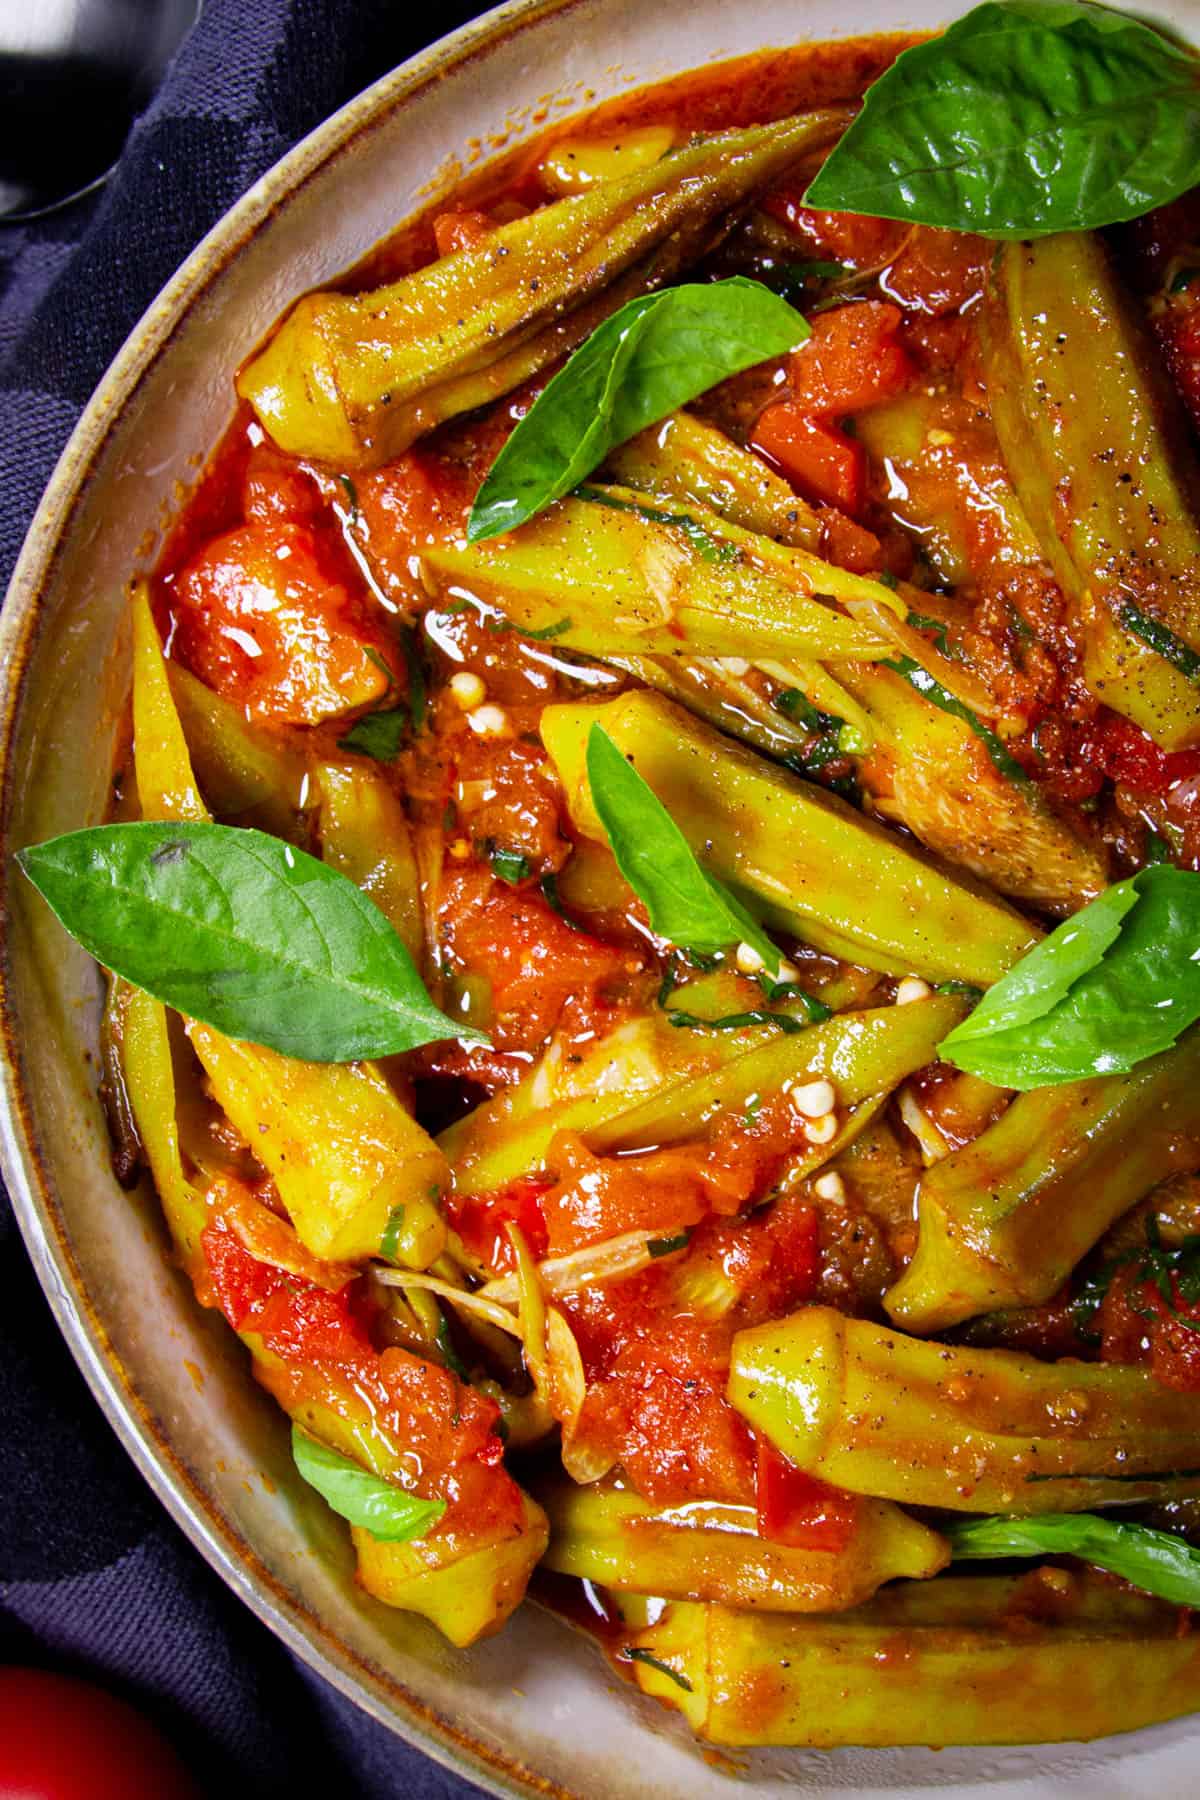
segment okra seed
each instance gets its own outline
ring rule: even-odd
[[[929,984],[918,976],[908,976],[901,981],[897,989],[895,998],[898,1005],[907,1004],[927,999],[931,996],[932,990]]]
[[[837,1131],[837,1121],[835,1113],[829,1113],[819,1118],[806,1121],[805,1132],[810,1144],[823,1145],[832,1141]]]
[[[512,735],[508,716],[502,708],[493,704],[484,704],[467,713],[467,721],[470,727],[477,735],[498,737]]]
[[[735,956],[736,965],[741,972],[748,974],[758,974],[764,967],[764,959],[754,947],[744,941],[738,944]]]
[[[808,1119],[815,1120],[831,1114],[836,1106],[836,1090],[828,1080],[820,1079],[793,1089],[790,1096],[793,1107]]]
[[[829,1171],[818,1178],[814,1184],[814,1191],[820,1199],[838,1204],[843,1203],[846,1196],[844,1183],[842,1177],[834,1171]]]
[[[450,679],[449,688],[456,703],[466,712],[480,706],[486,696],[486,685],[480,676],[473,672],[464,670],[455,673]]]

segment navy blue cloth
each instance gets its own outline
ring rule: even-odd
[[[355,1708],[289,1655],[209,1570],[143,1484],[89,1394],[54,1326],[5,1203],[0,1206],[0,1484],[0,1659],[62,1669],[99,1679],[159,1719],[209,1793],[264,1797],[299,1792],[322,1778],[369,1800],[408,1796],[463,1800],[477,1789],[445,1773]],[[374,79],[427,42],[483,9],[445,4],[417,13],[390,0],[208,0],[106,185],[53,216],[0,229],[0,589],[6,586],[34,509],[76,419],[129,330],[193,246],[239,196],[299,138]]]

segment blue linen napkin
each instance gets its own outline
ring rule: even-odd
[[[171,1736],[208,1793],[260,1797],[310,1792],[320,1780],[369,1800],[463,1800],[479,1790],[442,1770],[366,1716],[288,1654],[209,1570],[145,1486],[96,1406],[53,1325],[5,1199],[0,1199],[0,1489],[0,1661],[41,1665],[96,1678],[151,1714]],[[129,330],[195,244],[237,198],[297,140],[362,88],[435,37],[483,10],[482,4],[436,5],[420,21],[393,0],[208,0],[106,185],[55,215],[0,229],[0,593],[6,586],[34,510],[73,425]]]

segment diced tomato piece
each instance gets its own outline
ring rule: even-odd
[[[935,317],[957,311],[984,289],[991,246],[983,239],[966,233],[918,227],[909,235],[883,280],[884,289],[905,308]]]
[[[499,1192],[480,1196],[449,1196],[445,1203],[448,1215],[467,1248],[496,1273],[508,1272],[516,1263],[506,1227],[511,1220],[519,1227],[536,1260],[544,1259],[548,1250],[548,1233],[542,1205],[543,1196],[553,1184],[549,1176],[528,1176],[520,1179]]]
[[[904,319],[898,307],[875,301],[846,304],[820,314],[812,321],[812,336],[790,357],[789,386],[793,404],[819,418],[839,417],[863,410],[899,395],[914,376],[913,365],[897,335]]]
[[[827,561],[855,573],[864,573],[881,567],[882,546],[878,537],[834,507],[826,506],[821,511],[820,553]]]
[[[756,1438],[756,1472],[755,1491],[759,1536],[794,1547],[831,1552],[843,1551],[851,1541],[858,1525],[858,1499],[803,1472],[763,1437]]]
[[[278,451],[273,445],[265,442],[251,450],[243,480],[243,510],[246,521],[309,523],[317,517],[323,506],[321,493],[312,477],[291,458]]]
[[[396,656],[381,628],[371,622],[364,601],[340,580],[311,529],[298,524],[263,520],[220,535],[180,573],[174,592],[174,652],[203,682],[261,718],[282,723],[311,724],[381,700],[389,685],[383,664],[393,666]]]
[[[268,1349],[286,1360],[348,1362],[370,1347],[369,1325],[373,1310],[362,1280],[353,1280],[336,1293],[254,1258],[219,1217],[206,1226],[200,1238],[214,1301],[235,1329],[251,1331],[261,1336]]]
[[[902,225],[868,215],[823,212],[803,205],[803,194],[807,185],[788,181],[767,194],[762,201],[763,210],[791,230],[813,258],[839,261],[854,270],[885,264],[894,254],[903,238],[905,229]]]
[[[606,944],[585,932],[574,930],[534,891],[509,889],[482,870],[467,869],[448,881],[443,914],[446,940],[469,972],[483,976],[491,983],[494,1019],[490,1035],[500,1048],[536,1048],[548,1038],[569,1002],[585,1015],[610,990],[616,997],[629,986],[631,954]]]
[[[750,440],[752,446],[777,467],[797,491],[809,500],[834,507],[845,514],[854,515],[862,509],[866,478],[866,458],[863,446],[838,427],[815,418],[803,408],[786,402],[768,407],[758,419]]]
[[[1112,712],[1101,713],[1079,745],[1079,760],[1120,783],[1146,794],[1164,795],[1177,783],[1200,773],[1200,750],[1165,752],[1139,727]]]
[[[439,255],[444,256],[462,250],[475,248],[493,233],[496,227],[495,222],[486,212],[473,209],[462,209],[440,214],[433,220],[433,231]]]

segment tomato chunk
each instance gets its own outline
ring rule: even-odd
[[[758,1529],[760,1536],[794,1547],[833,1552],[844,1550],[855,1534],[858,1516],[858,1499],[802,1471],[764,1438],[756,1439],[756,1470],[755,1489]]]
[[[175,587],[175,653],[206,684],[263,720],[304,726],[380,701],[390,685],[386,670],[395,658],[382,629],[371,622],[364,603],[333,572],[313,530],[288,520],[263,519],[220,535],[182,571]]]
[[[1154,795],[1164,795],[1177,783],[1200,773],[1200,750],[1165,752],[1137,726],[1114,713],[1104,713],[1093,724],[1079,747],[1079,760],[1114,780],[1141,792]]]
[[[864,497],[867,465],[864,447],[838,427],[813,417],[796,405],[784,403],[768,407],[759,417],[750,444],[781,470],[792,486],[809,500],[832,507],[852,516],[860,511]]]
[[[913,366],[897,335],[902,322],[901,310],[887,303],[875,301],[842,305],[818,315],[812,322],[812,335],[790,358],[789,385],[793,403],[814,416],[827,418],[861,411],[900,394],[913,376]]]

